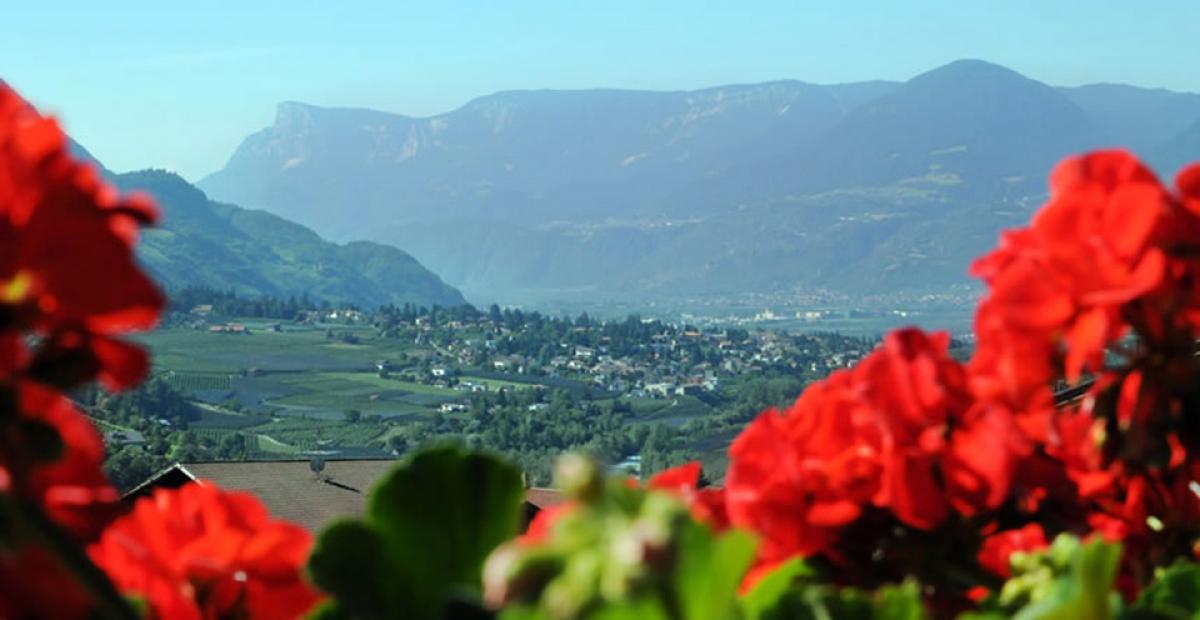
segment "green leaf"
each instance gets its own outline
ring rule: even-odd
[[[1181,562],[1162,570],[1155,581],[1142,591],[1138,598],[1131,606],[1127,618],[1141,620],[1185,620],[1200,619],[1200,565],[1190,562]]]
[[[309,560],[309,570],[315,583],[335,597],[336,607],[321,608],[321,618],[335,618],[340,616],[331,610],[338,609],[356,617],[369,618],[381,618],[385,616],[383,611],[399,604],[398,589],[404,589],[404,583],[390,584],[388,578],[388,558],[379,553],[381,546],[380,537],[376,531],[360,521],[343,520],[330,525],[320,535]]]
[[[808,565],[800,558],[795,558],[782,564],[765,576],[760,579],[750,591],[739,599],[743,617],[747,620],[757,620],[768,616],[770,611],[779,606],[785,595],[798,579],[812,577],[814,573]]]
[[[881,589],[876,595],[874,620],[920,620],[926,617],[918,584],[910,581],[898,586],[887,586]]]
[[[806,586],[802,592],[805,608],[796,610],[787,616],[774,616],[780,618],[801,618],[817,620],[874,620],[874,609],[871,599],[861,591],[849,588],[835,590],[825,586]]]
[[[1107,620],[1114,617],[1120,605],[1119,597],[1112,591],[1121,552],[1120,546],[1097,540],[1080,546],[1072,557],[1068,573],[1055,581],[1049,594],[1019,611],[1014,617],[1019,620]]]
[[[349,620],[350,616],[340,607],[334,601],[325,601],[307,614],[307,620]]]
[[[505,607],[500,611],[498,616],[499,620],[541,620],[547,616],[541,607],[536,606],[518,605]]]
[[[717,620],[737,617],[736,594],[742,578],[753,560],[756,543],[752,535],[735,530],[716,537],[708,527],[692,521],[687,523],[681,536],[679,547],[679,560],[674,576],[679,605],[685,620]]]
[[[758,582],[752,590],[740,599],[742,615],[745,620],[828,620],[835,619],[882,620],[920,620],[926,617],[919,587],[915,582],[907,582],[901,585],[881,587],[874,595],[852,588],[837,588],[812,582],[815,572],[798,557],[781,565]]]
[[[421,452],[395,469],[373,491],[364,521],[337,523],[322,533],[309,565],[317,584],[334,595],[338,606],[353,617],[441,619],[450,600],[461,606],[479,598],[482,562],[497,545],[517,535],[523,491],[520,471],[495,456],[444,446]]]

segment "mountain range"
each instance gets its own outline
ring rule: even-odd
[[[406,253],[388,245],[359,241],[340,245],[324,240],[310,229],[264,211],[250,210],[209,200],[203,192],[175,174],[160,170],[147,170],[114,175],[80,145],[72,140],[69,147],[76,157],[92,163],[123,192],[143,191],[153,196],[162,213],[161,225],[145,230],[138,247],[139,259],[156,280],[169,291],[191,286],[204,286],[223,291],[232,290],[247,297],[268,296],[279,298],[308,296],[312,300],[370,308],[385,304],[404,304],[453,306],[466,302],[460,291],[448,285]]]
[[[274,125],[247,137],[222,168],[197,185],[218,200],[273,212],[337,240],[365,239],[398,245],[474,299],[521,303],[573,298],[621,300],[830,296],[852,298],[974,294],[965,272],[970,259],[993,245],[999,229],[1024,222],[1045,197],[1045,180],[1055,160],[1088,149],[1124,144],[1166,171],[1200,154],[1200,95],[1106,84],[1058,89],[988,62],[964,59],[901,82],[880,81],[833,85],[786,81],[677,92],[608,90],[503,92],[473,100],[457,110],[426,119],[369,110],[325,108],[292,102],[279,105]]]

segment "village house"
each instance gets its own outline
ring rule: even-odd
[[[119,429],[110,431],[105,434],[104,439],[106,444],[112,446],[138,446],[146,444],[146,440],[144,436],[141,432],[134,430]]]
[[[332,310],[326,314],[325,318],[328,320],[341,321],[349,321],[356,322],[360,321],[365,317],[362,311],[347,308],[345,309],[338,309]]]
[[[208,331],[212,333],[249,334],[248,328],[245,325],[229,323],[231,324],[219,324],[210,326]]]
[[[644,386],[644,392],[651,397],[660,398],[665,398],[674,392],[676,387],[674,383],[666,382],[660,382],[658,383],[652,383]]]

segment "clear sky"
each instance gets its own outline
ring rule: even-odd
[[[155,1],[60,2],[44,0],[0,8],[0,75],[42,108],[62,117],[69,131],[108,166],[119,171],[153,166],[173,169],[194,180],[220,167],[244,136],[270,124],[278,101],[295,100],[330,106],[367,107],[414,115],[433,115],[459,106],[474,97],[506,89],[611,87],[647,89],[679,89],[790,78],[822,83],[877,79],[902,80],[955,59],[969,57],[993,61],[1054,85],[1070,85],[1106,81],[1200,92],[1200,0],[1090,1],[1062,0],[851,0],[705,3],[699,0],[518,1],[514,0],[404,2],[399,0]]]

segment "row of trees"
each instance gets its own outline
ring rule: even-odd
[[[435,414],[430,421],[410,423],[390,437],[387,447],[401,454],[425,444],[449,441],[500,451],[522,467],[534,484],[549,484],[553,462],[563,452],[583,452],[604,463],[615,465],[634,455],[640,456],[642,473],[648,475],[691,460],[704,459],[719,452],[724,440],[764,408],[786,404],[802,389],[805,381],[781,374],[748,379],[729,395],[708,395],[714,413],[675,426],[641,420],[628,400],[617,399],[597,401],[562,390],[475,393],[471,396],[469,409],[462,412]],[[723,462],[705,463],[716,480],[723,472]]]
[[[247,436],[232,433],[209,438],[190,427],[200,419],[200,410],[163,377],[155,377],[133,390],[112,394],[93,388],[82,390],[75,396],[93,419],[104,422],[108,432],[104,470],[119,489],[131,488],[172,463],[205,460],[243,460],[254,451]]]

